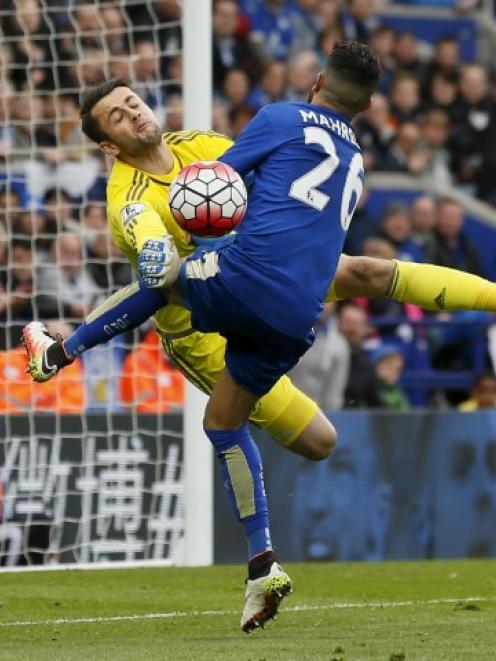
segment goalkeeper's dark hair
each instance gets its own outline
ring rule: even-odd
[[[325,84],[321,91],[328,100],[331,105],[336,105],[353,115],[364,109],[375,90],[379,81],[381,69],[378,57],[368,45],[355,41],[344,41],[335,44],[327,60],[325,68]]]
[[[89,138],[98,144],[110,138],[102,129],[97,119],[92,116],[92,111],[95,105],[114,90],[119,87],[127,87],[134,91],[129,82],[123,78],[114,77],[101,82],[95,86],[84,91],[81,97],[80,112],[82,131]]]

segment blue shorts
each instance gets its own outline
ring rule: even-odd
[[[218,265],[216,252],[208,248],[199,248],[182,266],[180,278],[181,288],[186,296],[188,305],[192,313],[192,324],[195,329],[207,333],[217,332],[226,338],[225,364],[235,383],[254,395],[262,396],[268,392],[282,376],[295,366],[302,355],[312,346],[315,336],[313,330],[303,339],[291,337],[283,334],[268,325],[230,292],[223,282]]]

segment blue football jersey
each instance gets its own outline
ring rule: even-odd
[[[222,280],[233,295],[239,298],[269,325],[281,332],[294,337],[304,337],[321,313],[325,296],[334,275],[343,246],[345,235],[363,188],[364,173],[361,152],[349,121],[343,116],[324,107],[306,103],[276,103],[262,108],[248,125],[235,144],[220,158],[244,176],[253,171],[254,177],[245,218],[239,227],[235,242],[220,251],[219,263]]]

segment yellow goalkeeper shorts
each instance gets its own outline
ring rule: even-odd
[[[259,400],[250,418],[251,422],[265,431],[284,447],[288,447],[298,438],[314,417],[318,410],[317,404],[293,385],[289,377],[283,376],[268,393]],[[181,332],[168,334],[160,331],[166,353],[175,365],[180,369],[187,379],[207,394],[210,393],[220,373],[224,368],[225,339],[217,334],[209,334],[186,330],[183,337]]]

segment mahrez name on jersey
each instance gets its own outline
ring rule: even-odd
[[[305,123],[311,123],[328,128],[344,139],[349,141],[357,147],[359,146],[353,131],[346,123],[337,118],[335,119],[320,113],[313,111],[307,111],[300,109],[299,111],[302,118]]]

